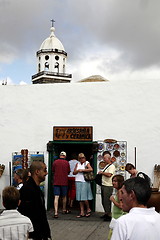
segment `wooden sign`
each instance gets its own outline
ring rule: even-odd
[[[94,129],[90,126],[88,127],[53,127],[53,140],[56,141],[92,141],[93,137],[93,133],[92,129]]]

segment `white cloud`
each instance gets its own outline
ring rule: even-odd
[[[53,17],[56,21],[55,25],[56,31],[56,35],[62,42],[68,54],[68,73],[72,73],[76,80],[86,77],[93,74],[100,74],[106,78],[125,77],[125,75],[129,78],[140,76],[152,75],[153,73],[158,76],[160,64],[160,30],[160,13],[159,15],[160,4],[160,0],[139,0],[135,1],[121,0],[81,0],[80,5],[74,0],[33,0],[13,0],[4,1],[0,0],[0,12],[1,16],[0,27],[1,31],[0,46],[0,63],[12,63],[17,57],[21,61],[26,61],[32,65],[36,60],[35,54],[43,40],[49,36],[50,20]]]

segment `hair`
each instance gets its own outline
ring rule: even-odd
[[[7,186],[9,187],[5,187],[2,192],[2,198],[4,207],[8,210],[15,209],[18,207],[20,196],[19,189],[18,191],[15,187],[11,186]]]
[[[104,151],[102,155],[104,158],[104,155],[109,154],[111,157],[111,153],[108,151]]]
[[[32,177],[33,175],[34,174],[36,170],[41,170],[43,168],[44,164],[44,162],[40,161],[33,161],[31,164],[29,171],[30,171]]]
[[[134,165],[130,163],[127,163],[125,167],[125,169],[126,171],[134,169],[136,169]]]
[[[24,169],[17,169],[14,173],[18,175],[20,179],[23,179],[23,175]]]
[[[127,193],[131,193],[132,191],[134,192],[138,203],[143,205],[146,206],[149,199],[151,195],[151,190],[150,186],[147,181],[143,178],[139,177],[134,177],[136,178],[131,178],[126,180],[126,182],[125,180],[123,184],[125,187],[125,191],[126,189]]]
[[[84,154],[85,153],[79,153],[78,156],[78,160],[81,158],[86,158]]]
[[[30,172],[29,168],[25,169],[24,168],[22,179],[24,184],[28,179],[29,177],[29,172]]]
[[[124,181],[124,177],[122,175],[116,174],[118,175],[114,175],[112,178],[112,182],[113,181],[115,177],[118,183],[118,190],[121,189],[122,186]]]
[[[76,153],[72,153],[71,155],[71,159],[77,159],[77,154]]]

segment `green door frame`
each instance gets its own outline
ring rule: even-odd
[[[51,206],[50,201],[50,200],[52,197],[52,193],[53,189],[51,188],[51,184],[52,178],[51,180],[52,174],[51,176],[52,168],[52,164],[54,160],[54,155],[56,154],[55,149],[56,151],[56,145],[67,144],[76,144],[81,145],[79,144],[88,145],[92,145],[93,161],[94,174],[96,175],[97,171],[97,142],[92,142],[72,141],[49,141],[47,144],[47,151],[49,152],[48,167],[48,189],[47,206],[47,210],[49,210]],[[92,210],[95,211],[96,192],[96,185],[94,181],[92,183],[93,199],[93,203]]]

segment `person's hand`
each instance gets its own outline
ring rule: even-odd
[[[102,171],[99,171],[98,174],[102,174]]]
[[[79,169],[78,172],[82,173],[83,171],[83,169]]]
[[[114,197],[112,194],[110,197],[110,201],[112,201],[113,203]]]

